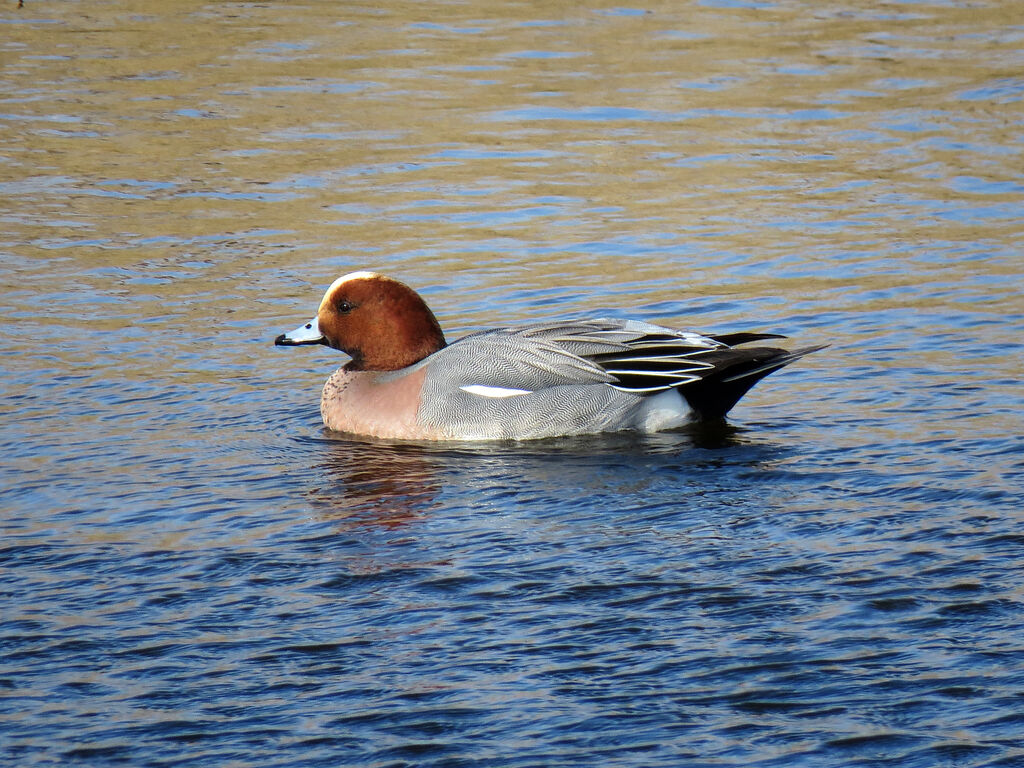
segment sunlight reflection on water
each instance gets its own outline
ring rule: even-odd
[[[1021,93],[1019,35],[1009,6],[941,4],[831,8],[756,2],[549,9],[421,7],[136,2],[127,5],[37,4],[5,12],[1,264],[8,342],[4,368],[0,638],[0,751],[9,763],[218,765],[245,753],[264,765],[832,765],[866,761],[907,766],[1019,764],[1024,661],[1020,546],[1024,541],[1020,376],[1023,177],[1016,105]],[[324,434],[316,408],[320,384],[341,359],[328,349],[275,350],[273,336],[307,317],[334,276],[357,268],[379,268],[421,289],[449,335],[546,316],[622,315],[711,331],[770,331],[833,346],[759,385],[721,429],[476,446],[391,444]]]

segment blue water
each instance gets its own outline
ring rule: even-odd
[[[890,13],[752,2],[565,9],[562,15],[518,8],[297,5],[27,3],[4,11],[0,263],[5,349],[0,380],[0,764],[109,766],[865,766],[1024,767],[1024,428],[1022,388],[1024,184],[1016,107],[1019,25],[999,6],[905,4]],[[275,349],[272,338],[306,320],[335,276],[360,267],[382,269],[421,290],[451,338],[479,328],[553,316],[622,315],[707,331],[779,331],[797,345],[832,344],[758,384],[724,424],[667,433],[472,445],[375,442],[324,432],[318,414],[319,386],[345,358],[328,349]]]

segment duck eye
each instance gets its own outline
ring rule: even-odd
[[[354,307],[352,303],[346,300],[339,300],[335,305],[338,312],[342,314],[346,314],[350,312]]]

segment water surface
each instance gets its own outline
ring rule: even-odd
[[[1021,396],[1024,31],[1013,3],[656,2],[647,6],[414,3],[27,2],[0,10],[0,282],[4,329],[0,570],[0,753],[9,765],[514,766],[1024,766],[1024,428]],[[758,385],[721,429],[487,445],[417,445],[354,440],[322,431],[316,409],[320,384],[342,360],[328,349],[274,349],[273,337],[307,319],[336,275],[377,268],[421,289],[451,338],[474,329],[540,317],[620,314],[708,331],[765,330],[832,346]]]

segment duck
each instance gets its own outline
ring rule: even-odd
[[[827,345],[808,346],[791,351],[757,343],[786,337],[769,333],[706,334],[670,328],[635,319],[582,319],[550,320],[473,332],[448,344],[438,321],[421,296],[403,282],[376,272],[356,271],[337,278],[327,289],[312,320],[274,339],[277,346],[323,345],[344,352],[351,358],[328,378],[322,389],[320,411],[326,429],[363,437],[423,441],[526,440],[621,431],[652,432],[681,428],[693,423],[722,420],[743,395],[762,378]]]

